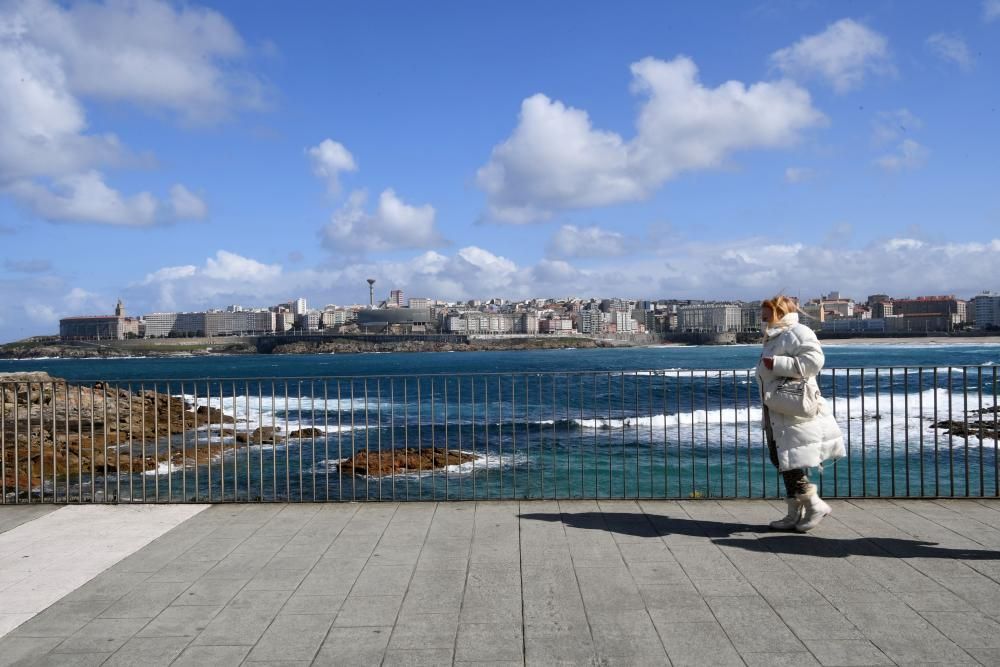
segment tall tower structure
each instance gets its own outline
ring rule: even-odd
[[[374,285],[376,281],[374,278],[368,278],[367,281],[369,285],[370,295],[370,308],[374,308]]]
[[[124,305],[121,299],[118,299],[115,310],[115,316],[120,318],[125,317],[125,312]]]

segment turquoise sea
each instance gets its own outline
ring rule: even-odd
[[[221,408],[236,424],[192,429],[180,435],[111,445],[123,452],[183,453],[194,444],[234,444],[236,436],[267,425],[286,435],[308,427],[308,436],[229,449],[208,465],[167,465],[144,475],[96,474],[35,491],[60,500],[293,500],[531,498],[760,497],[779,494],[778,477],[767,461],[760,426],[761,412],[752,371],[759,355],[759,346],[663,347],[617,349],[283,356],[269,355],[117,359],[0,361],[0,371],[43,370],[72,382],[91,384],[99,380],[135,390],[155,389],[183,396],[192,404]],[[934,425],[949,418],[964,423],[996,417],[1000,345],[908,345],[826,346],[827,366],[820,383],[849,442],[849,456],[814,473],[827,496],[998,495],[996,437],[958,436]],[[472,461],[442,470],[373,477],[344,475],[339,462],[358,451],[384,452],[445,446],[472,454]]]

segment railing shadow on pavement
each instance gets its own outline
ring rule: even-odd
[[[754,552],[839,558],[850,556],[976,560],[1000,560],[1000,551],[985,549],[953,548],[941,547],[938,543],[898,538],[869,537],[845,538],[800,534],[778,534],[765,525],[755,525],[735,521],[731,523],[622,512],[580,512],[576,513],[521,513],[518,518],[525,520],[560,522],[569,527],[604,531],[628,536],[653,538],[677,535],[706,538],[718,546],[735,547]],[[733,537],[733,535],[768,534],[767,540],[753,537]]]

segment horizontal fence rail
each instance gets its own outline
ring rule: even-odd
[[[784,488],[769,461],[761,425],[762,411],[753,370],[674,370],[351,377],[292,379],[182,380],[103,382],[88,386],[54,382],[0,383],[0,434],[2,438],[1,503],[223,502],[617,498],[758,498],[779,496]],[[815,479],[826,497],[1000,497],[998,466],[998,368],[994,366],[825,369],[819,378],[821,389],[844,435],[848,456],[827,465]]]

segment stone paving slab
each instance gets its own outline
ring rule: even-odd
[[[771,532],[765,525],[783,510],[771,501],[563,501],[290,505],[218,505],[201,512],[105,570],[0,639],[0,664],[210,665],[555,665],[787,665],[998,664],[1000,653],[1000,500],[895,501],[831,500],[835,513],[808,535]],[[12,525],[20,508],[0,508],[0,526]]]
[[[87,583],[108,567],[120,561],[205,509],[205,505],[114,506],[102,505],[54,506],[43,510],[30,506],[0,507],[0,526],[10,526],[0,533],[0,637]],[[124,616],[145,614],[141,597],[151,599],[146,605],[159,611],[164,601],[172,600],[176,593],[148,588],[137,597],[126,600],[118,609]]]

